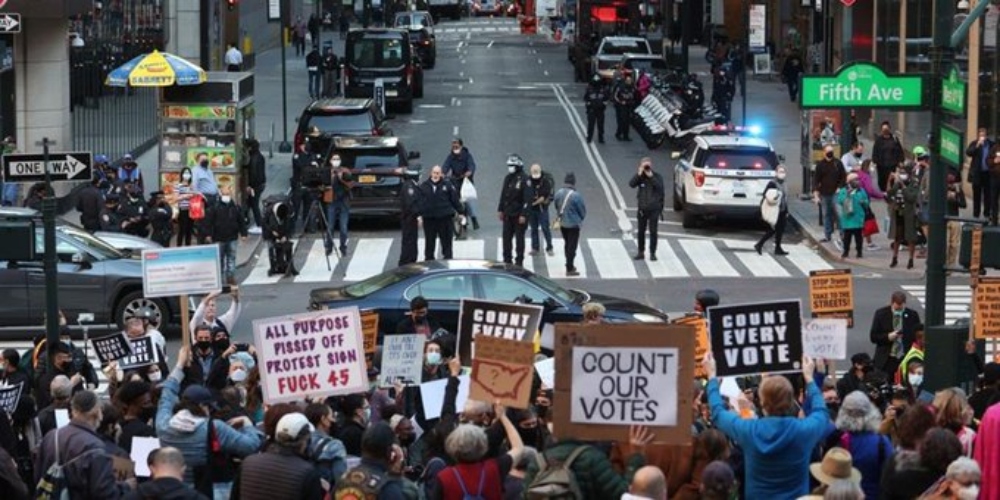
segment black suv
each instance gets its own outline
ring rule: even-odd
[[[297,120],[298,124],[294,140],[296,152],[304,141],[311,127],[316,127],[323,136],[365,136],[369,135],[390,136],[394,134],[389,126],[385,116],[373,99],[353,98],[332,98],[315,100],[307,106]]]
[[[124,322],[143,308],[151,309],[162,330],[178,325],[180,316],[179,304],[176,299],[148,299],[143,296],[143,276],[141,259],[123,253],[104,241],[73,225],[59,222],[56,227],[56,241],[59,307],[71,321],[81,313],[93,313],[95,326],[112,325],[116,328],[124,328]],[[38,332],[46,312],[43,227],[40,213],[28,208],[0,207],[0,228],[4,229],[5,249],[0,256],[0,325],[3,338],[23,340]],[[34,244],[34,256],[14,257],[14,249],[29,247]],[[18,231],[9,229],[33,223],[33,242],[24,240],[32,237],[32,230]]]
[[[426,27],[414,26],[406,28],[409,32],[411,47],[419,58],[423,67],[431,70],[436,64],[436,45],[435,38]],[[418,90],[418,97],[422,97],[422,88]]]
[[[400,210],[399,195],[403,180],[408,177],[418,177],[421,165],[409,162],[420,157],[419,153],[414,151],[408,153],[398,137],[337,137],[333,139],[331,145],[324,158],[324,164],[328,164],[329,158],[335,153],[340,156],[342,166],[350,169],[354,183],[351,193],[351,215],[372,216],[398,215]]]
[[[412,50],[408,30],[402,29],[363,29],[349,31],[346,41],[344,61],[345,95],[349,97],[372,97],[376,80],[381,79],[384,85],[386,104],[399,104],[403,114],[412,112],[414,98],[422,94],[423,84],[422,68],[419,59]]]

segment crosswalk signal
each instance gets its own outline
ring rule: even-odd
[[[238,4],[238,0],[226,0],[227,2],[228,9],[229,11],[233,11],[236,7]]]

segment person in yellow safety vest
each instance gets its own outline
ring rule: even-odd
[[[924,324],[918,324],[915,330],[915,340],[913,344],[902,360],[896,373],[894,381],[895,385],[902,385],[905,377],[907,373],[908,365],[912,360],[924,361]]]

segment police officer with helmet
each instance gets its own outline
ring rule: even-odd
[[[595,124],[597,129],[598,142],[604,144],[604,130],[606,103],[610,98],[607,88],[603,83],[600,76],[595,74],[587,88],[584,97],[587,119],[587,143],[593,142]]]
[[[518,154],[511,154],[507,160],[508,174],[504,177],[503,186],[498,205],[498,216],[503,225],[502,234],[503,241],[502,246],[503,262],[509,264],[523,265],[525,249],[525,236],[528,211],[531,204],[528,176],[524,172],[524,162]],[[516,247],[516,259],[511,253]]]

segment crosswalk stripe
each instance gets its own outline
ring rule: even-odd
[[[682,248],[693,263],[695,267],[702,276],[707,277],[736,277],[740,276],[739,272],[731,266],[715,245],[715,242],[707,240],[681,239],[680,242]]]
[[[786,257],[806,275],[815,270],[830,270],[834,267],[824,260],[818,253],[807,247],[799,245],[795,245],[785,248],[790,254]]]
[[[527,254],[530,249],[530,243],[526,238],[525,245],[525,259],[522,267],[533,272],[535,271],[533,259]],[[498,238],[497,240],[496,261],[503,261],[503,238]],[[516,245],[512,244],[512,254],[514,259],[516,260]]]
[[[366,238],[358,240],[355,248],[350,257],[344,279],[346,281],[359,281],[383,272],[393,242],[393,238]]]
[[[638,278],[636,269],[621,239],[599,238],[591,238],[586,240],[593,256],[596,268],[596,274],[605,279],[634,279]]]
[[[329,282],[333,276],[333,272],[336,268],[338,261],[337,255],[333,252],[329,257],[329,269],[327,266],[327,259],[323,238],[318,238],[311,243],[305,262],[300,269],[298,269],[299,274],[292,280],[297,283],[310,283]]]
[[[587,269],[585,259],[581,251],[583,249],[578,247],[574,263],[579,274],[579,276],[571,278],[566,276],[565,239],[553,238],[553,256],[545,255],[544,259],[549,278],[560,279],[587,278]]]
[[[275,284],[282,278],[281,274],[268,276],[268,271],[270,268],[270,263],[268,249],[268,244],[264,243],[260,252],[256,263],[248,276],[243,282],[244,285],[252,285]],[[294,250],[297,239],[290,239]]]
[[[453,255],[455,259],[478,259],[483,258],[485,249],[485,242],[481,239],[469,239],[465,240],[457,240],[453,242]]]
[[[644,260],[652,278],[683,277],[687,277],[689,274],[683,263],[678,257],[669,240],[661,239],[660,238],[657,251],[658,257],[657,261]]]
[[[770,254],[766,254],[758,255],[754,248],[754,243],[749,241],[728,240],[726,243],[727,247],[740,251],[734,253],[747,269],[756,277],[790,277],[788,271]]]

